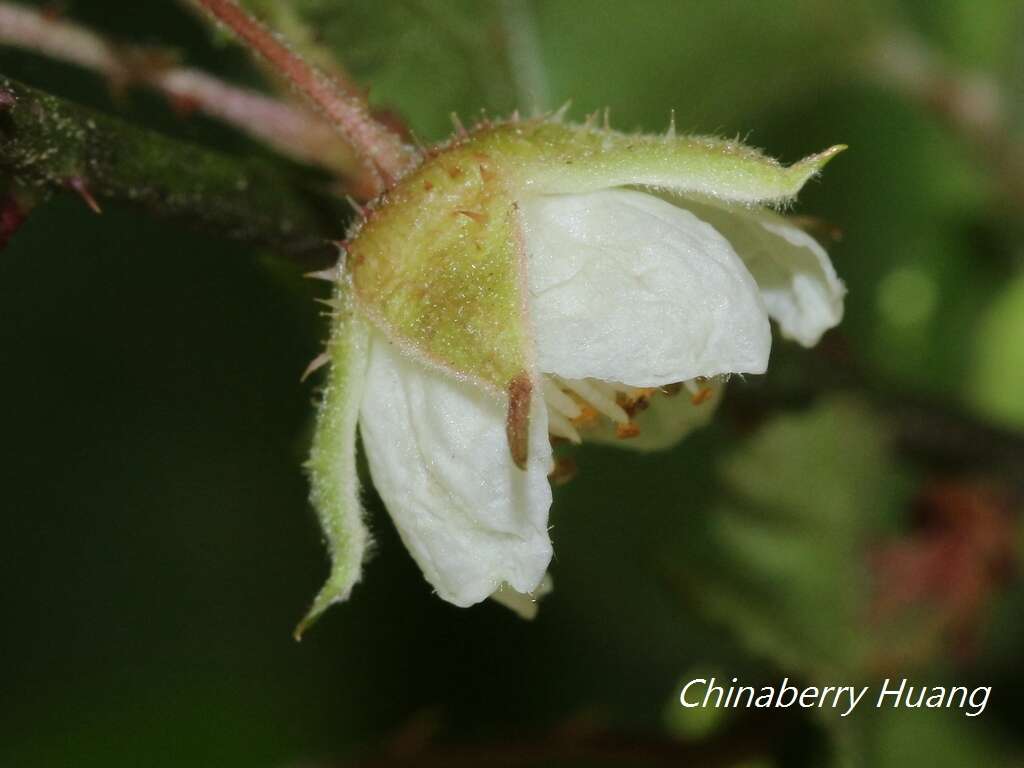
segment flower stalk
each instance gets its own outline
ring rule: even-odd
[[[339,84],[336,80],[307,62],[278,39],[258,21],[239,6],[235,0],[195,0],[199,7],[228,28],[256,54],[266,61],[276,73],[285,79],[323,113],[376,175],[378,192],[390,187],[418,158],[397,134],[372,117],[365,99]]]
[[[80,25],[67,20],[50,18],[35,9],[0,2],[0,44],[15,47],[84,68],[106,77],[115,88],[131,85],[144,86],[164,95],[174,108],[184,113],[196,111],[232,126],[294,159],[321,166],[334,173],[349,177],[360,170],[351,148],[328,122],[315,113],[255,91],[228,83],[199,69],[175,65],[165,51],[119,45]]]

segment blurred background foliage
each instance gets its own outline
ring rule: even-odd
[[[839,141],[852,147],[803,193],[797,213],[813,217],[849,289],[846,320],[813,352],[778,343],[768,376],[733,382],[717,421],[669,453],[647,457],[591,446],[573,452],[579,474],[557,492],[552,515],[555,589],[532,624],[493,604],[460,611],[432,597],[371,490],[368,498],[378,549],[350,604],[334,610],[299,646],[289,634],[327,570],[300,466],[308,441],[314,388],[297,380],[326,332],[304,271],[269,252],[108,203],[99,218],[71,194],[37,206],[0,255],[0,343],[4,557],[0,764],[7,766],[661,765],[828,766],[1013,766],[1024,761],[1020,502],[1024,472],[1024,173],[1024,7],[1020,2],[778,0],[772,3],[579,0],[250,0],[250,4],[321,64],[335,58],[423,143],[445,137],[453,110],[463,118],[571,104],[574,118],[610,106],[613,127],[662,131],[674,109],[678,130],[742,137],[788,162]],[[710,674],[755,682],[866,683],[890,676],[994,688],[989,709],[972,720],[955,711],[861,709],[846,720],[791,711],[754,716],[678,708],[679,681]],[[0,48],[0,73],[161,132],[240,156],[264,156],[310,185],[326,181],[217,123],[181,116],[151,92],[112,90],[102,78],[26,53]],[[272,87],[244,54],[176,3],[64,0],[46,7],[121,41],[160,46],[231,81]]]

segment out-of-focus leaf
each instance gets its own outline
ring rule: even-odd
[[[985,210],[987,184],[964,146],[926,114],[879,90],[845,89],[793,116],[789,130],[812,121],[821,135],[841,134],[851,148],[846,166],[838,162],[830,172],[829,185],[843,201],[840,206],[826,200],[818,205],[814,198],[825,191],[825,185],[809,188],[800,208],[836,222],[844,230],[844,239],[829,250],[849,291],[841,333],[856,341],[864,366],[894,383],[938,396],[959,396],[969,348],[969,333],[977,308],[988,297],[991,261],[978,251],[984,246],[964,225]],[[885,177],[892,183],[881,185],[876,180]]]
[[[734,1],[709,4],[643,1],[624,5],[613,0],[561,0],[552,3],[527,0],[389,0],[244,0],[307,55],[325,67],[334,58],[370,90],[373,105],[397,111],[424,141],[450,134],[450,113],[473,118],[482,108],[492,113],[554,106],[572,99],[576,115],[609,106],[618,125],[652,130],[666,126],[673,108],[681,130],[718,133],[750,130],[761,113],[822,87],[826,70],[841,77],[850,75],[860,53],[856,40],[873,27],[865,8],[850,6],[837,13],[833,4],[819,0],[790,0],[765,5]],[[539,79],[552,104],[515,103],[524,81]]]
[[[729,675],[725,670],[712,668],[694,668],[683,677],[666,706],[664,720],[666,728],[673,734],[686,739],[701,739],[719,731],[733,718],[734,710],[715,707],[681,707],[680,691],[690,680],[718,678],[727,680]],[[707,685],[693,685],[688,692],[688,700],[697,701],[703,697],[707,689]]]
[[[290,40],[302,53],[329,70],[333,61],[341,64],[358,83],[368,88],[372,106],[395,112],[421,140],[436,140],[451,133],[451,113],[458,113],[467,123],[479,116],[482,109],[492,115],[508,113],[516,107],[513,73],[508,60],[509,43],[502,6],[496,2],[407,0],[344,0],[247,0],[247,4]]]
[[[906,768],[912,766],[928,766],[932,768],[963,768],[968,765],[989,768],[1008,768],[1016,763],[1010,761],[1003,748],[986,733],[982,724],[985,716],[966,718],[960,710],[891,708],[877,709],[862,706],[863,712],[857,712],[858,719],[845,721],[837,740],[836,768]]]
[[[1020,343],[1024,335],[1024,276],[1014,281],[995,302],[982,319],[977,338],[976,355],[970,381],[970,396],[973,403],[984,414],[1011,425],[1024,428],[1024,344]]]
[[[536,3],[538,27],[555,104],[572,98],[576,114],[610,106],[613,122],[626,129],[639,126],[652,131],[667,125],[670,109],[674,109],[679,130],[718,133],[746,132],[763,127],[763,113],[818,90],[849,73],[858,53],[857,37],[873,26],[867,4],[844,4],[841,9],[823,0],[789,0],[767,3],[721,0],[711,3],[665,3],[646,0],[624,3],[613,0],[561,0]]]
[[[909,2],[899,3],[915,26],[930,37],[955,66],[969,70],[986,69],[1005,70],[1012,60],[1014,46],[1019,38],[1020,23],[1024,20],[1024,7],[1016,0],[990,0],[984,3],[966,3],[959,0],[933,0],[927,3]]]
[[[720,466],[729,499],[710,511],[708,540],[696,545],[685,582],[696,601],[713,616],[730,626],[747,646],[789,671],[812,679],[836,680],[862,673],[870,650],[865,625],[868,611],[867,544],[879,532],[902,496],[898,473],[886,455],[883,430],[869,409],[853,399],[832,399],[805,413],[776,417]]]

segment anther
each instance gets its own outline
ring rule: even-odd
[[[557,457],[554,462],[554,466],[548,477],[551,483],[556,486],[564,485],[573,479],[577,473],[577,466],[575,461],[569,457]]]
[[[639,426],[632,422],[625,424],[620,424],[616,426],[616,437],[619,439],[627,439],[635,437],[640,434],[640,430]]]
[[[581,380],[574,380],[570,382],[560,380],[565,389],[574,392],[583,400],[588,403],[599,412],[617,423],[624,424],[629,422],[629,418],[625,411],[616,403],[612,397],[605,393],[599,383]]]
[[[711,388],[707,387],[702,389],[691,397],[691,402],[695,407],[707,401],[712,397],[713,391]]]

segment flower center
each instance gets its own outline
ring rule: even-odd
[[[685,388],[690,394],[693,406],[707,401],[713,392],[706,379],[699,378],[655,388],[640,388],[592,379],[566,379],[552,375],[544,375],[542,379],[542,391],[548,409],[549,433],[553,437],[566,439],[575,444],[582,443],[581,431],[601,426],[604,418],[614,425],[616,438],[625,439],[637,436],[641,429],[633,418],[649,406],[651,398],[658,394],[673,398]]]

